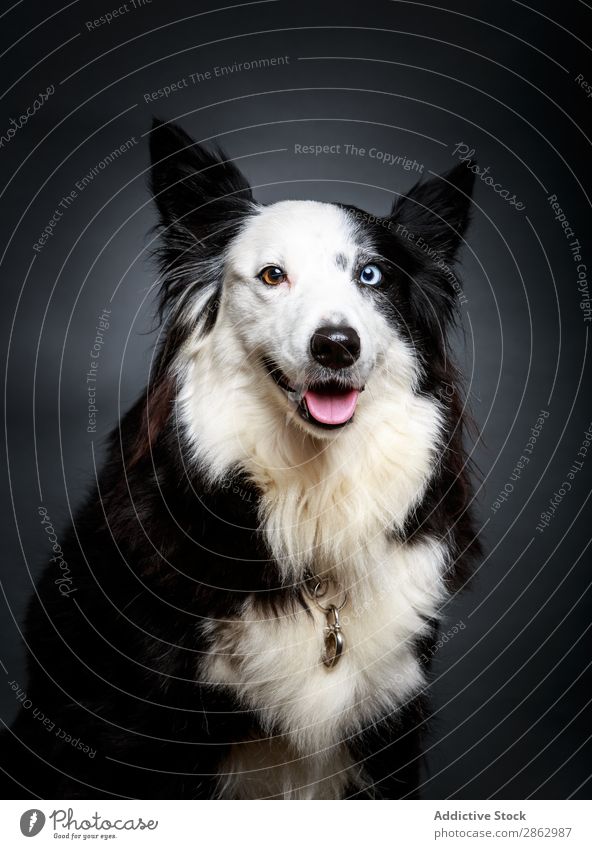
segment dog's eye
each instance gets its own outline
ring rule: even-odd
[[[372,286],[376,286],[382,281],[382,273],[378,266],[372,264],[368,264],[362,269],[359,275],[360,282],[366,285]]]
[[[261,270],[258,276],[265,284],[272,286],[277,285],[287,279],[287,275],[281,268],[274,266],[268,266]]]

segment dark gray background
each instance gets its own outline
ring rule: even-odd
[[[353,144],[405,155],[424,164],[424,173],[445,171],[455,163],[451,150],[460,141],[475,149],[480,163],[527,206],[520,213],[478,180],[472,226],[462,255],[464,336],[459,333],[458,352],[470,385],[470,401],[481,436],[473,451],[481,472],[478,505],[486,553],[472,589],[446,606],[446,628],[465,623],[435,658],[432,692],[438,711],[431,732],[424,792],[428,797],[587,797],[591,771],[590,722],[589,488],[592,457],[588,458],[543,535],[535,530],[539,515],[565,479],[590,424],[588,336],[569,247],[546,199],[555,192],[580,241],[592,277],[589,162],[592,103],[574,79],[579,73],[592,82],[591,51],[585,36],[591,31],[592,11],[584,3],[444,2],[440,6],[411,2],[257,2],[217,11],[214,3],[155,0],[89,32],[84,23],[118,7],[116,2],[23,2],[0,17],[1,106],[0,133],[51,83],[56,93],[0,150],[2,306],[2,346],[6,358],[6,429],[8,473],[2,540],[0,662],[0,718],[9,723],[17,707],[7,681],[24,681],[24,652],[18,632],[27,599],[48,551],[36,509],[42,502],[57,526],[63,528],[94,475],[106,434],[144,385],[152,347],[154,266],[148,256],[155,216],[145,186],[148,129],[153,114],[180,121],[198,139],[218,138],[243,167],[263,202],[292,197],[347,201],[384,215],[396,194],[409,188],[418,175],[367,157],[295,155],[294,144]],[[289,63],[280,67],[247,71],[192,85],[165,99],[146,104],[143,94],[217,66],[287,54]],[[139,142],[106,169],[73,201],[39,255],[32,248],[61,200],[89,170],[133,135]],[[98,315],[105,306],[113,311],[98,371],[99,434],[87,434],[86,378]],[[495,513],[491,506],[513,472],[541,409],[550,411],[535,450],[507,502]]]

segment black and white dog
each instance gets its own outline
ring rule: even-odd
[[[30,669],[26,708],[2,740],[2,763],[16,796],[174,798],[391,798],[417,795],[421,732],[426,722],[426,668],[441,603],[465,581],[469,559],[477,552],[469,503],[472,495],[463,443],[464,409],[446,335],[455,317],[458,285],[450,269],[467,226],[473,175],[464,165],[416,186],[382,219],[354,207],[306,200],[257,205],[243,176],[221,153],[206,150],[175,126],[156,122],[151,139],[153,192],[160,213],[163,333],[150,386],[111,436],[109,459],[97,485],[63,543],[75,593],[61,596],[48,569],[30,607],[26,632]],[[58,736],[44,720],[65,732]]]

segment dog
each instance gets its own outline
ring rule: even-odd
[[[464,165],[415,185],[383,218],[345,204],[294,200],[259,205],[245,177],[220,148],[205,149],[174,124],[155,121],[151,135],[151,186],[159,213],[160,338],[148,387],[111,435],[105,468],[62,542],[71,580],[68,596],[57,591],[51,566],[44,573],[28,612],[25,631],[30,666],[25,704],[2,742],[2,765],[11,782],[6,795],[60,798],[323,799],[416,797],[420,791],[422,737],[429,714],[426,690],[441,605],[466,582],[479,547],[473,523],[471,472],[464,442],[467,419],[460,378],[449,350],[448,334],[457,317],[459,284],[452,270],[468,224],[474,176]]]

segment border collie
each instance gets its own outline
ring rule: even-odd
[[[463,585],[476,550],[467,455],[463,448],[464,404],[446,336],[456,316],[458,283],[450,270],[467,226],[474,176],[463,164],[397,198],[390,215],[379,219],[353,206],[308,200],[257,204],[244,177],[220,149],[206,150],[173,124],[155,122],[151,138],[153,193],[160,215],[162,335],[148,388],[112,434],[106,467],[62,544],[75,592],[60,594],[50,564],[30,606],[26,628],[30,672],[22,711],[2,742],[4,771],[11,775],[13,796],[278,799],[397,798],[417,795],[428,666],[442,602]]]

